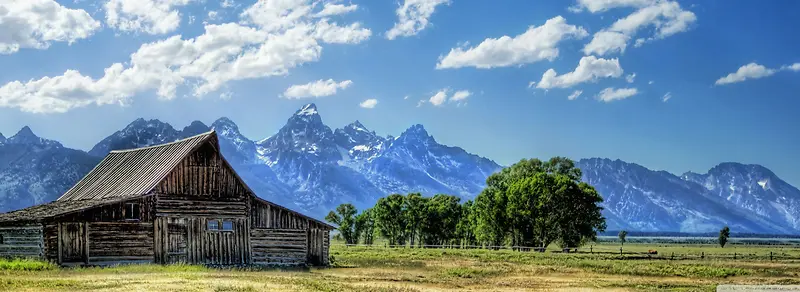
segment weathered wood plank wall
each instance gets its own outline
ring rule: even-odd
[[[18,257],[43,258],[44,254],[44,249],[43,226],[37,223],[15,226],[4,226],[0,227],[0,256],[5,257]]]
[[[88,262],[87,253],[87,245],[86,222],[60,222],[58,225],[58,232],[59,258],[58,263],[77,263],[81,262],[86,263]]]
[[[262,265],[300,265],[306,263],[308,254],[307,237],[307,231],[299,229],[271,229],[255,228],[250,231],[250,238],[252,246],[252,263]]]
[[[226,166],[219,155],[211,144],[205,144],[187,157],[156,187],[155,192],[159,194],[170,195],[174,195],[193,196],[210,200],[215,200],[219,198],[235,198],[244,202],[247,194],[249,193],[246,187],[236,177],[233,170]],[[159,199],[168,199],[168,196],[160,196]]]
[[[310,223],[308,219],[294,212],[282,207],[264,202],[255,198],[251,198],[251,210],[250,215],[253,228],[265,228],[288,229],[308,229]]]
[[[136,263],[149,263],[153,262],[153,223],[147,222],[91,222],[88,226],[89,263],[93,265],[102,265]]]

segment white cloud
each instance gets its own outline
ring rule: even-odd
[[[225,8],[230,8],[235,6],[234,1],[232,0],[224,0],[220,2],[220,7]]]
[[[409,97],[411,96],[408,95],[404,96],[403,100],[404,99],[405,100],[409,99]]]
[[[52,0],[30,0],[8,1],[0,1],[0,54],[11,54],[25,48],[46,49],[54,42],[66,42],[70,44],[93,35],[100,27],[100,23],[92,18],[86,11],[79,9],[69,9]]]
[[[636,35],[643,28],[653,26],[655,35],[649,37],[636,39],[634,46],[638,47],[647,42],[668,37],[678,33],[687,31],[697,18],[694,12],[683,10],[678,2],[666,0],[657,1],[641,0],[582,0],[580,4],[591,12],[602,12],[609,9],[619,7],[634,7],[639,9],[631,14],[614,22],[609,28],[596,32],[591,42],[584,47],[584,54],[593,54],[604,55],[612,53],[624,53],[628,41]]]
[[[787,65],[784,66],[780,69],[784,70],[799,71],[800,71],[800,63],[793,63],[795,64]]]
[[[352,85],[353,81],[349,80],[342,81],[338,83],[332,79],[320,80],[301,85],[294,85],[286,89],[282,96],[288,99],[314,98],[319,97],[330,96],[336,94],[338,90],[347,88]]]
[[[541,81],[537,83],[536,87],[541,89],[560,88],[568,88],[578,84],[590,81],[594,81],[600,78],[618,78],[623,74],[623,70],[620,65],[618,59],[609,59],[597,58],[593,56],[584,56],[579,62],[578,66],[574,71],[558,76],[556,71],[552,69],[547,70],[543,75]]]
[[[443,104],[447,99],[447,95],[449,90],[445,89],[443,89],[439,91],[429,99],[429,102],[435,106],[439,106]]]
[[[451,89],[449,88],[445,88],[438,91],[432,96],[427,100],[430,103],[435,106],[442,106],[446,101],[454,102],[458,102],[457,106],[465,105],[465,100],[473,94],[473,93],[468,90],[459,90],[450,95]],[[417,104],[417,108],[418,107],[425,103],[426,100],[422,100]]]
[[[666,102],[672,98],[671,92],[667,92],[662,98],[662,101],[665,102]]]
[[[245,10],[240,16],[240,22],[205,26],[205,32],[197,37],[184,39],[180,34],[158,41],[144,44],[123,63],[115,63],[104,70],[104,75],[96,79],[68,69],[63,75],[27,81],[12,81],[0,87],[0,107],[18,108],[23,111],[37,113],[65,112],[75,108],[89,105],[126,104],[131,102],[131,98],[144,92],[155,91],[158,97],[164,99],[173,99],[179,87],[186,85],[193,95],[199,97],[218,91],[232,81],[286,75],[292,69],[305,63],[319,61],[322,51],[322,43],[353,43],[364,39],[365,32],[370,30],[352,26],[339,26],[313,16],[316,12],[311,0],[295,0],[291,1],[260,1]],[[338,31],[342,36],[335,38],[329,37],[325,32]]]
[[[196,19],[197,18],[193,15],[189,15],[188,18],[188,24],[190,24],[190,25],[194,23]]]
[[[193,0],[110,0],[103,5],[106,13],[106,24],[111,27],[123,32],[155,34],[165,34],[176,30],[180,25],[181,19],[181,15],[177,8],[190,4]]]
[[[650,85],[654,84],[654,80],[653,82],[652,80],[647,83]]]
[[[455,92],[451,98],[450,97],[450,101],[462,101],[466,99],[473,94],[470,91],[466,90],[461,90],[456,92]]]
[[[416,107],[421,107],[426,101],[427,100],[419,100]]]
[[[217,11],[213,11],[213,10],[208,12],[208,20],[213,21],[217,20],[219,16],[219,13]]]
[[[398,37],[406,37],[415,35],[426,28],[429,24],[429,19],[434,12],[437,6],[442,5],[449,5],[450,1],[448,0],[405,0],[403,4],[395,11],[399,19],[389,31],[387,31],[385,35],[387,39],[392,40],[396,39]]]
[[[504,36],[497,38],[488,38],[473,48],[460,47],[451,49],[447,55],[440,57],[439,62],[435,68],[439,69],[473,67],[484,69],[521,65],[546,60],[552,61],[560,54],[557,46],[561,41],[570,38],[580,39],[588,36],[587,31],[581,27],[569,25],[563,17],[558,16],[548,20],[541,26],[532,26],[524,33],[514,37]]]
[[[363,108],[371,109],[375,107],[377,105],[378,101],[377,99],[367,99],[360,103],[359,106]]]
[[[631,73],[633,74],[630,74],[625,77],[627,82],[629,83],[633,83],[635,81],[636,73]]]
[[[715,83],[717,85],[722,85],[740,82],[744,81],[748,79],[756,79],[771,76],[777,71],[755,63],[750,63],[740,67],[736,72],[728,74],[727,76],[718,79]]]
[[[625,99],[638,94],[638,90],[635,88],[623,88],[619,89],[611,88],[605,88],[597,95],[597,99],[604,102],[608,102]]]
[[[576,5],[571,7],[572,11],[577,12],[582,11],[580,10],[585,9],[592,13],[606,12],[605,11],[613,8],[628,7],[642,7],[650,5],[656,2],[655,0],[578,0]]]
[[[352,4],[354,5],[349,5],[329,3],[325,3],[323,10],[316,14],[317,17],[325,17],[344,14],[352,12],[358,9],[358,5]]]
[[[573,93],[568,96],[568,100],[575,100],[584,92],[581,90],[575,90]]]
[[[607,31],[596,32],[591,42],[584,47],[583,51],[585,55],[596,54],[602,56],[607,54],[618,53],[624,53],[627,46],[627,43],[631,37],[619,32]]]

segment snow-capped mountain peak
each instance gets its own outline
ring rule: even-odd
[[[294,116],[309,116],[318,115],[317,106],[313,103],[309,103],[300,108],[299,110],[295,112]]]
[[[47,147],[63,147],[59,142],[38,137],[38,136],[33,133],[29,126],[25,126],[14,135],[4,140],[6,144],[18,144],[34,146]]]
[[[6,137],[1,133],[0,134],[0,144],[4,143],[6,141]]]

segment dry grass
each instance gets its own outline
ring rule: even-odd
[[[674,290],[679,291],[713,291],[716,285],[724,283],[800,284],[800,262],[793,261],[733,260],[664,260],[632,259],[626,256],[603,254],[578,254],[524,253],[511,251],[416,249],[395,249],[334,246],[331,251],[335,264],[334,268],[312,269],[308,271],[287,271],[219,270],[187,265],[167,266],[146,265],[105,268],[60,269],[34,262],[0,262],[0,291],[276,291],[543,291],[599,290],[604,291]],[[667,248],[680,251],[710,250],[700,247],[673,247]]]

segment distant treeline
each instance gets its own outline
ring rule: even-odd
[[[630,237],[712,237],[716,238],[719,232],[692,233],[682,232],[658,232],[636,231],[627,231],[627,235]],[[751,238],[774,239],[779,239],[783,238],[790,239],[800,239],[800,235],[782,234],[763,234],[753,233],[731,232],[731,238]],[[617,236],[620,230],[609,230],[600,232],[599,236]]]
[[[461,202],[459,197],[443,194],[425,198],[420,193],[393,194],[378,200],[376,204],[360,213],[350,204],[341,205],[329,213],[325,220],[338,225],[341,238],[348,244],[372,244],[376,235],[383,237],[392,245],[409,246],[436,245],[496,247],[500,246],[525,247],[545,247],[555,242],[564,247],[575,247],[596,239],[597,234],[605,229],[605,219],[601,214],[601,197],[591,185],[580,181],[581,171],[568,158],[556,157],[544,162],[537,159],[523,160],[488,177],[486,188],[472,201]]]

